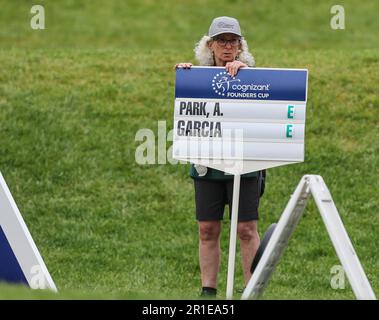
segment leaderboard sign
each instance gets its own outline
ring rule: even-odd
[[[304,161],[304,140],[306,111],[308,70],[304,69],[286,69],[246,68],[240,69],[236,77],[229,76],[224,68],[212,67],[193,67],[189,69],[177,69],[176,75],[173,152],[173,158],[204,165],[232,173],[244,173],[271,167]],[[238,161],[243,162],[243,168],[236,172],[225,167],[226,160],[230,163]]]

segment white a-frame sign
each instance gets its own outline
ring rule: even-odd
[[[0,174],[0,282],[15,283],[22,283],[29,286],[34,289],[49,289],[56,292],[57,289],[38,250],[26,225],[9,190],[7,185],[1,173]]]
[[[272,235],[256,268],[242,296],[242,299],[259,298],[265,289],[272,274],[282,254],[287,246],[289,240],[303,213],[310,195],[312,195],[315,201],[334,247],[349,281],[356,298],[362,300],[373,300],[377,298],[366,276],[351,242],[345,229],[331,195],[322,177],[317,175],[304,175],[291,197]]]

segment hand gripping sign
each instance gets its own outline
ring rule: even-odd
[[[283,165],[304,162],[304,146],[308,71],[304,69],[246,68],[240,69],[236,77],[231,77],[222,67],[193,67],[189,69],[177,68],[176,75],[173,150],[173,158],[216,169],[235,175],[233,201],[232,216],[228,274],[227,297],[231,299],[233,286],[236,230],[237,220],[240,175],[246,173]]]

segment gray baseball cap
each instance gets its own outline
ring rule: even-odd
[[[213,20],[209,29],[208,36],[212,37],[225,33],[232,33],[242,37],[241,31],[238,20],[235,19],[235,18],[224,16],[220,17],[218,17]]]

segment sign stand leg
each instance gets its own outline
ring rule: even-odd
[[[240,187],[240,183],[241,175],[234,175],[233,193],[232,206],[232,211],[230,231],[230,238],[229,253],[228,268],[227,283],[226,298],[230,301],[233,297],[233,288],[235,265],[236,243],[237,230],[239,201]]]

